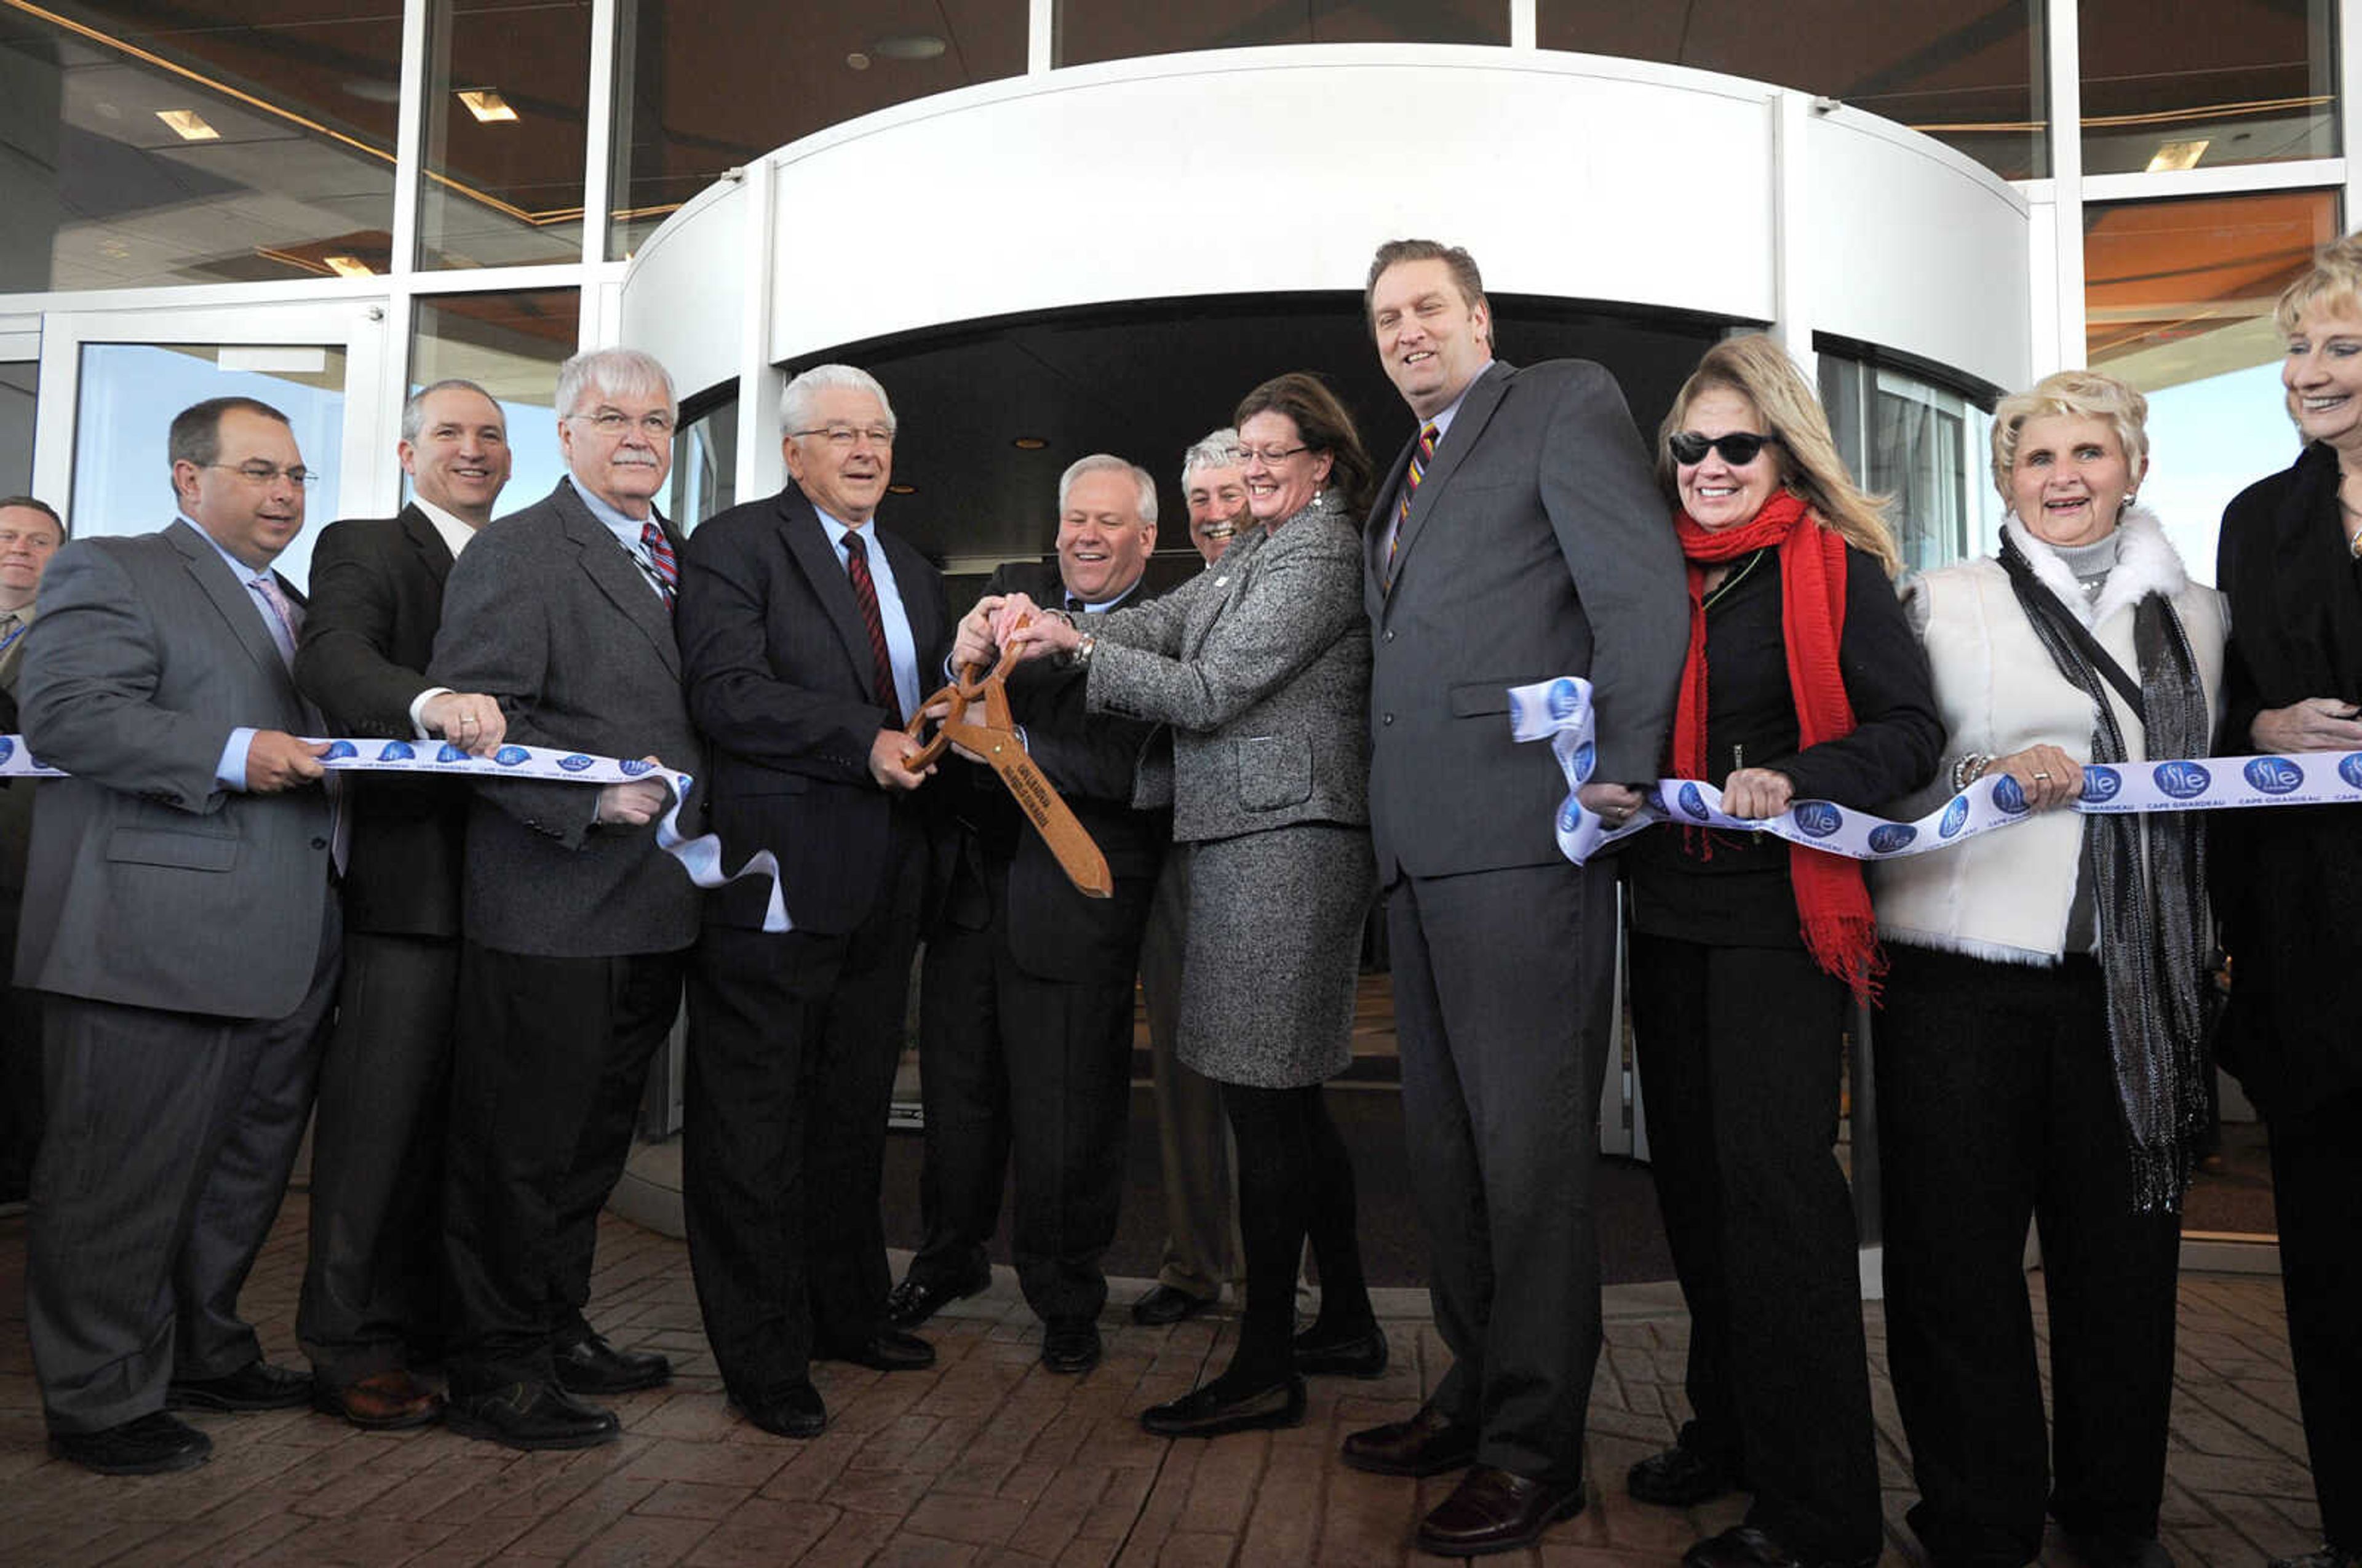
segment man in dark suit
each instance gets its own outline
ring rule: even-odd
[[[313,1364],[315,1405],[368,1429],[418,1426],[440,1415],[444,1398],[408,1370],[411,1344],[439,1352],[445,1107],[459,956],[461,875],[469,790],[464,781],[389,774],[351,777],[344,796],[352,833],[344,884],[347,945],[337,1023],[322,1060],[311,1184],[310,1245],[296,1328]],[[448,380],[416,392],[403,405],[398,457],[414,496],[396,517],[335,522],[319,537],[311,566],[312,600],[295,666],[295,680],[337,735],[444,739],[487,756],[502,741],[506,720],[491,697],[435,687],[425,679],[452,562],[490,518],[512,464],[501,407],[474,382]]]
[[[1456,1363],[1416,1418],[1349,1436],[1343,1458],[1363,1470],[1418,1475],[1474,1466],[1418,1529],[1422,1548],[1459,1556],[1516,1548],[1584,1505],[1581,1448],[1589,1388],[1601,1341],[1595,1234],[1590,1208],[1598,1095],[1613,1020],[1616,902],[1613,867],[1567,864],[1552,836],[1564,781],[1547,748],[1512,743],[1507,688],[1562,674],[1588,677],[1600,712],[1596,790],[1655,778],[1686,640],[1686,589],[1666,508],[1619,389],[1597,364],[1555,360],[1519,370],[1492,359],[1492,319],[1474,262],[1463,250],[1411,239],[1382,247],[1370,271],[1366,304],[1383,368],[1423,424],[1395,464],[1366,526],[1366,598],[1374,627],[1371,817],[1389,926],[1410,1174],[1432,1253],[1435,1321]]]
[[[1096,1321],[1108,1292],[1101,1259],[1117,1231],[1130,1097],[1134,988],[1142,937],[1170,827],[1169,812],[1132,810],[1136,767],[1153,725],[1086,712],[1083,670],[1032,662],[1012,672],[1007,690],[1028,752],[1099,847],[1115,879],[1112,898],[1096,900],[1077,891],[995,775],[966,761],[946,781],[957,804],[952,889],[928,938],[922,984],[921,1064],[926,1144],[922,1185],[926,1241],[888,1301],[890,1322],[906,1329],[990,1281],[986,1251],[997,1227],[1004,1169],[1015,1152],[1014,1254],[1021,1288],[1045,1325],[1042,1362],[1053,1373],[1080,1374],[1098,1363],[1102,1349]],[[1133,597],[1155,543],[1153,478],[1120,458],[1101,453],[1079,459],[1061,476],[1055,567],[1034,561],[1002,565],[984,589],[988,596],[1021,592],[1081,618],[1112,610]]]
[[[447,1261],[458,1312],[448,1356],[451,1429],[522,1449],[574,1448],[613,1441],[621,1428],[613,1413],[577,1397],[654,1386],[670,1376],[664,1357],[616,1349],[586,1322],[595,1220],[624,1166],[649,1062],[678,1014],[681,971],[698,927],[699,894],[679,866],[657,846],[652,824],[668,798],[662,783],[643,779],[590,790],[560,782],[485,780],[469,807],[447,1178]],[[483,529],[451,569],[428,679],[436,685],[497,699],[512,742],[701,770],[701,748],[683,705],[672,616],[679,539],[653,506],[669,470],[677,403],[665,368],[642,352],[608,348],[576,356],[560,368],[556,401],[568,473],[548,497]]]
[[[786,387],[780,406],[789,482],[778,495],[740,505],[701,525],[685,558],[679,627],[690,709],[713,754],[708,801],[728,866],[767,848],[776,856],[792,932],[763,932],[764,891],[752,880],[712,894],[692,971],[683,1176],[690,1256],[707,1333],[731,1398],[756,1427],[792,1438],[817,1434],[826,1413],[807,1370],[814,1354],[890,1371],[931,1365],[932,1346],[884,1322],[889,1276],[879,1211],[884,1132],[929,874],[930,834],[903,723],[940,678],[951,632],[941,576],[913,548],[872,523],[890,476],[895,422],[882,387],[858,369],[833,364],[804,371]]]
[[[36,613],[39,587],[48,561],[64,541],[63,524],[52,507],[28,495],[0,499],[0,733],[15,733],[19,727],[14,693],[27,633]],[[42,1081],[39,1006],[36,992],[10,986],[0,991],[0,1206],[19,1203],[28,1196],[32,1162],[41,1136]],[[16,945],[36,785],[29,779],[0,786],[0,955],[13,954]]]
[[[160,533],[69,545],[50,564],[17,689],[28,745],[72,777],[44,782],[38,798],[16,975],[45,993],[48,1125],[32,1184],[27,1321],[54,1452],[101,1473],[153,1473],[202,1463],[212,1444],[165,1407],[249,1411],[304,1404],[310,1379],[264,1363],[255,1331],[237,1316],[237,1295],[279,1206],[309,1110],[318,1036],[333,998],[340,951],[330,796],[322,788],[318,719],[289,676],[301,609],[270,564],[303,527],[305,469],[284,415],[248,398],[197,403],[173,420],[168,445],[182,517]]]

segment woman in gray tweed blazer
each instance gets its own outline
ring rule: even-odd
[[[1148,1430],[1175,1437],[1297,1424],[1304,1416],[1306,1371],[1378,1375],[1388,1355],[1363,1280],[1350,1155],[1327,1110],[1321,1083],[1348,1066],[1361,933],[1375,889],[1366,803],[1370,635],[1363,601],[1359,520],[1367,508],[1372,468],[1348,414],[1317,378],[1298,371],[1261,385],[1236,410],[1252,513],[1256,520],[1201,577],[1151,602],[1093,618],[1089,634],[1017,600],[986,600],[963,631],[963,659],[981,656],[988,623],[1021,610],[1037,617],[1015,640],[1086,665],[1091,708],[1169,723],[1174,735],[1175,852],[1190,854],[1190,898],[1178,1056],[1220,1085],[1236,1139],[1247,1281],[1242,1333],[1230,1368],[1188,1395],[1142,1414]],[[1308,1233],[1323,1288],[1319,1319],[1300,1338],[1293,1332],[1297,1261]]]

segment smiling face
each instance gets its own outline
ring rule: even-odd
[[[1214,469],[1201,468],[1190,470],[1186,486],[1189,536],[1209,566],[1219,559],[1249,513],[1242,469],[1237,467]]]
[[[1294,419],[1273,409],[1255,413],[1238,428],[1245,458],[1242,470],[1252,516],[1267,528],[1286,520],[1307,505],[1324,482],[1334,460],[1327,454],[1305,450],[1299,430]],[[1274,460],[1268,454],[1275,452],[1287,454]]]
[[[488,398],[464,388],[447,388],[428,394],[420,404],[421,426],[418,439],[399,442],[398,458],[418,497],[479,528],[490,521],[496,499],[510,477],[512,458],[502,410]]]
[[[2141,476],[2132,471],[2113,426],[2103,419],[2062,414],[2027,418],[2019,428],[2010,477],[2010,497],[2015,516],[2035,536],[2054,547],[2074,547],[2096,543],[2115,530],[2125,505]]]
[[[1103,603],[1128,591],[1139,580],[1153,546],[1155,527],[1140,517],[1138,488],[1131,473],[1111,469],[1092,469],[1073,478],[1055,543],[1065,588],[1086,603]]]
[[[651,415],[669,415],[674,404],[662,391],[614,395],[595,385],[586,388],[572,414],[558,422],[561,451],[573,479],[628,518],[646,518],[651,513],[653,499],[662,491],[672,462],[672,433],[668,425],[659,434],[646,423]],[[612,433],[599,428],[599,416],[621,414],[621,426]]]
[[[1675,465],[1675,485],[1683,508],[1693,520],[1711,531],[1751,521],[1781,484],[1779,447],[1767,443],[1746,465],[1730,464],[1719,451],[1710,448],[1698,463]],[[1682,428],[1711,439],[1733,433],[1770,434],[1769,427],[1751,400],[1727,387],[1708,387],[1691,399]]]
[[[61,524],[40,510],[26,506],[0,507],[0,602],[14,608],[32,600],[49,559],[63,542]]]
[[[1491,357],[1489,308],[1482,304],[1472,306],[1462,296],[1448,262],[1439,259],[1398,262],[1381,274],[1370,293],[1370,314],[1374,340],[1385,371],[1416,414],[1424,420],[1451,405]]]
[[[2362,449],[2362,321],[2343,308],[2330,313],[2317,304],[2301,315],[2287,346],[2282,376],[2291,414],[2305,438],[2326,443],[2342,450]]]
[[[812,396],[806,435],[783,437],[783,451],[789,474],[816,507],[848,525],[860,526],[871,519],[890,481],[893,452],[888,414],[878,396],[855,386],[820,388]],[[852,439],[840,446],[831,434],[849,434]],[[884,443],[874,438],[874,432],[889,432]]]
[[[304,522],[305,490],[288,471],[304,464],[293,432],[286,424],[241,407],[223,411],[217,425],[217,452],[214,463],[202,466],[182,458],[172,465],[173,480],[183,512],[234,558],[258,572],[267,567],[300,532]],[[273,470],[270,478],[259,483],[243,470],[248,466]]]

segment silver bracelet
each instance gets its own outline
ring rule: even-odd
[[[1950,770],[1949,780],[1952,793],[1957,794],[1964,790],[1969,785],[1983,776],[1994,760],[1991,755],[1972,752],[1965,755],[1955,761]]]

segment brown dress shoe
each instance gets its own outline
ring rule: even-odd
[[[1374,1474],[1421,1477],[1443,1473],[1473,1463],[1480,1433],[1473,1425],[1452,1422],[1432,1405],[1425,1405],[1410,1419],[1357,1431],[1344,1439],[1341,1456],[1348,1466]]]
[[[315,1379],[313,1404],[317,1411],[340,1418],[359,1428],[374,1430],[402,1430],[425,1425],[439,1419],[446,1404],[443,1395],[424,1383],[405,1368],[394,1368],[362,1378],[336,1390]]]
[[[1517,1550],[1534,1543],[1551,1524],[1581,1512],[1586,1499],[1581,1481],[1562,1485],[1520,1476],[1491,1466],[1479,1465],[1471,1470],[1446,1500],[1425,1517],[1417,1532],[1417,1544],[1427,1551],[1448,1556],[1475,1556]]]

